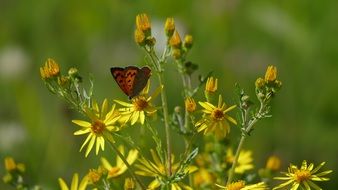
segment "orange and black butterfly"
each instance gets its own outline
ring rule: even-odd
[[[110,69],[113,76],[116,82],[124,93],[131,99],[132,98],[136,96],[144,89],[147,84],[148,80],[151,75],[151,71],[149,67],[145,67],[139,68],[135,66],[129,66],[124,68],[118,67],[113,67]]]

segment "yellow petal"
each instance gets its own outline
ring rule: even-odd
[[[139,111],[137,111],[133,112],[133,114],[131,116],[131,125],[134,125],[137,121],[139,117]]]
[[[76,172],[73,176],[71,186],[71,190],[78,190],[78,182],[79,178],[78,180],[79,177],[77,173]]]
[[[87,157],[93,147],[94,144],[96,140],[96,137],[97,136],[93,135],[88,145],[86,150],[85,157]]]
[[[225,115],[226,119],[232,123],[236,125],[237,125],[237,121],[233,118],[227,115]]]
[[[148,186],[148,188],[153,189],[155,189],[159,187],[160,185],[160,181],[157,179],[153,180]]]
[[[134,105],[126,102],[125,102],[117,100],[114,100],[115,102],[123,106],[127,107],[131,107]]]
[[[236,105],[234,105],[227,108],[227,109],[223,111],[225,113],[230,111],[235,108],[236,108]]]
[[[143,126],[145,120],[145,116],[144,111],[141,111],[140,114],[140,121]]]
[[[58,179],[61,190],[69,190],[69,189],[66,184],[64,180],[61,178]]]
[[[87,129],[82,129],[74,132],[74,135],[81,135],[91,132],[91,129],[89,128],[85,128]]]
[[[156,165],[158,166],[162,165],[162,164],[156,152],[152,149],[150,150],[151,152],[152,157],[155,162]]]
[[[104,168],[109,171],[110,169],[111,171],[112,167],[111,165],[105,157],[101,157],[101,162]]]
[[[92,133],[90,133],[87,137],[85,141],[82,145],[80,149],[80,152],[84,147],[89,141],[92,137]]]
[[[100,116],[102,117],[99,117],[103,120],[105,117],[107,113],[108,109],[108,100],[106,99],[105,98],[102,104],[101,111],[101,115]]]
[[[86,175],[81,181],[79,187],[79,189],[77,190],[85,190],[87,186],[88,182],[88,178]]]
[[[76,120],[72,120],[72,122],[82,127],[91,127],[91,123],[87,122],[88,121]]]
[[[209,111],[211,111],[215,109],[216,109],[216,107],[208,102],[199,102],[200,105],[204,108]]]

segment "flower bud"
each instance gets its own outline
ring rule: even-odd
[[[69,84],[69,77],[62,76],[57,78],[59,79],[57,81],[60,86],[67,86],[65,85]]]
[[[73,68],[75,67],[71,68],[68,70],[68,74],[70,78],[78,82],[82,82],[82,77],[80,76],[78,71],[77,68]]]
[[[125,179],[124,190],[131,190],[135,189],[135,182],[132,180],[134,179],[128,178]]]
[[[44,79],[49,79],[55,77],[57,77],[60,73],[60,68],[58,64],[52,59],[48,58],[43,67],[40,67],[40,74],[43,80]]]
[[[151,26],[148,16],[145,14],[138,14],[136,17],[136,28],[142,31],[145,35],[146,36],[150,36],[151,34]]]
[[[182,55],[181,49],[173,49],[172,51],[172,55],[174,58],[175,59],[179,59],[183,56]]]
[[[256,78],[255,85],[257,89],[259,89],[263,88],[263,87],[265,84],[265,80],[262,78],[258,78],[257,80]]]
[[[275,156],[270,156],[267,161],[266,166],[266,168],[271,170],[274,171],[278,171],[280,169],[281,163],[281,159],[280,161],[279,157]]]
[[[265,81],[270,82],[272,82],[276,80],[277,76],[277,68],[274,66],[268,66],[268,67],[265,74]]]
[[[156,39],[153,37],[150,36],[146,38],[145,43],[147,46],[154,46],[156,42]]]
[[[181,111],[181,107],[180,106],[177,106],[174,108],[174,112],[179,114]]]
[[[181,47],[181,43],[182,45],[181,39],[179,33],[175,30],[172,36],[169,41],[170,46],[171,46],[175,49],[180,49]]]
[[[217,78],[209,77],[207,80],[205,88],[206,93],[207,92],[212,93],[216,92],[218,85],[218,80]]]
[[[191,113],[195,111],[196,109],[196,103],[193,98],[189,97],[187,97],[185,101],[185,107],[187,111]]]
[[[187,49],[191,49],[191,48],[193,44],[193,37],[190,35],[186,35],[184,39],[184,47]]]
[[[143,32],[139,29],[136,29],[134,33],[134,38],[136,43],[141,46],[144,46],[145,42],[144,44],[145,40],[145,36]]]
[[[167,37],[170,38],[173,34],[175,30],[175,26],[174,19],[172,18],[167,18],[166,20],[164,29]]]
[[[2,177],[2,179],[5,184],[9,184],[12,183],[13,179],[13,178],[12,174],[8,173],[6,174]]]
[[[15,170],[16,168],[16,164],[13,158],[11,157],[7,157],[4,159],[5,167],[6,171],[10,171],[8,172]]]

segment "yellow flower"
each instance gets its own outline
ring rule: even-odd
[[[250,170],[254,168],[254,166],[252,163],[253,160],[252,155],[252,151],[248,150],[243,150],[239,152],[241,153],[240,154],[238,160],[237,165],[235,168],[235,173],[243,174],[246,171]],[[231,148],[230,147],[227,151],[226,160],[228,163],[232,164],[234,160],[235,156]]]
[[[134,179],[128,178],[125,179],[124,190],[131,190],[135,189],[136,186],[134,181],[132,180]]]
[[[197,128],[198,132],[204,131],[204,134],[206,134],[214,131],[217,138],[225,137],[230,131],[230,126],[228,122],[229,121],[234,124],[237,125],[237,124],[236,120],[229,116],[227,113],[232,110],[237,106],[235,105],[228,107],[227,107],[223,101],[221,95],[219,95],[219,99],[217,107],[208,102],[199,102],[199,103],[204,109],[201,111],[205,113],[201,120],[196,123],[195,125]]]
[[[103,166],[108,172],[108,174],[107,178],[111,178],[116,177],[121,175],[128,169],[127,167],[121,159],[122,158],[118,157],[116,159],[116,165],[114,166],[111,165],[106,158],[102,157],[101,160]],[[135,149],[133,149],[128,152],[128,155],[126,159],[127,161],[130,165],[136,160],[138,156],[138,151]],[[119,146],[119,152],[123,155],[125,155],[125,150],[123,146]]]
[[[323,172],[317,173],[320,169],[325,163],[326,162],[322,162],[318,167],[314,168],[314,164],[307,164],[307,161],[304,160],[300,168],[292,164],[291,163],[289,167],[287,172],[282,173],[287,177],[276,177],[273,179],[281,180],[285,180],[287,181],[283,183],[278,186],[273,188],[273,190],[282,188],[291,184],[290,190],[297,190],[300,186],[302,190],[303,189],[310,189],[312,188],[317,190],[322,189],[312,181],[327,181],[330,179],[326,177],[322,177],[332,172],[332,170],[328,170]]]
[[[175,30],[172,36],[169,41],[169,44],[175,49],[180,49],[181,47],[181,43],[182,45],[181,39],[179,33]]]
[[[25,171],[25,165],[21,163],[16,163],[12,157],[7,157],[4,159],[4,163],[6,171],[10,172],[14,171],[18,171],[22,173]]]
[[[80,185],[78,184],[79,180],[79,176],[76,172],[73,176],[70,188],[66,185],[65,181],[61,178],[57,179],[59,180],[59,183],[61,190],[85,190],[87,186],[88,182],[88,178],[86,176],[81,180]]]
[[[216,92],[218,85],[218,80],[217,78],[209,77],[207,80],[205,88],[206,93],[207,92],[212,93]]]
[[[173,18],[167,18],[166,20],[164,29],[167,36],[167,37],[171,37],[173,34],[175,30],[175,23]]]
[[[113,138],[110,132],[115,132],[119,130],[114,124],[119,118],[119,115],[115,111],[115,105],[108,111],[109,107],[107,99],[105,99],[102,104],[101,111],[99,108],[98,104],[95,102],[92,103],[92,109],[86,109],[85,112],[91,120],[91,122],[84,121],[80,120],[72,120],[72,122],[78,125],[83,128],[74,133],[74,135],[81,135],[89,133],[80,150],[80,151],[88,144],[85,154],[86,158],[96,142],[96,156],[98,153],[99,149],[104,150],[105,138],[113,142]]]
[[[236,181],[238,182],[233,182],[225,186],[220,185],[216,184],[216,185],[222,189],[227,190],[268,190],[268,189],[265,183],[263,182],[258,183],[250,185],[246,185],[244,181]]]
[[[151,149],[151,154],[154,162],[151,161],[142,157],[138,159],[139,162],[135,164],[135,166],[138,170],[134,172],[138,175],[152,177],[156,178],[148,185],[148,189],[152,189],[150,190],[156,189],[161,186],[161,181],[163,177],[167,176],[166,168],[166,164],[162,163],[162,161],[154,150]],[[192,190],[192,188],[188,186],[181,182],[171,183],[171,189],[175,189],[179,190],[184,189],[188,190]],[[189,166],[185,168],[184,173],[191,173],[197,170],[197,166]],[[174,156],[172,156],[172,172],[175,173],[179,168],[179,163],[174,164]]]
[[[185,107],[188,112],[190,112],[190,113],[195,111],[196,109],[196,104],[193,98],[191,97],[187,97],[185,101]]]
[[[143,126],[145,119],[146,118],[144,117],[153,115],[157,110],[151,103],[152,100],[159,94],[163,87],[161,86],[156,89],[154,93],[150,96],[148,96],[149,86],[150,86],[150,82],[149,81],[147,85],[139,95],[132,98],[130,103],[117,100],[113,100],[117,103],[125,107],[119,109],[121,116],[120,120],[119,121],[123,123],[127,123],[129,120],[132,126],[133,125],[137,122],[140,122]]]
[[[281,165],[281,162],[280,158],[274,155],[273,155],[269,157],[266,164],[266,168],[270,170],[275,171],[279,170]]]
[[[151,25],[149,19],[147,15],[143,13],[144,14],[138,14],[136,17],[136,25],[137,29],[141,30],[142,32],[146,34],[150,32],[151,28]]]
[[[276,80],[277,76],[277,68],[274,66],[268,66],[268,67],[265,74],[265,81],[270,82],[274,82]]]
[[[43,67],[40,67],[40,74],[43,80],[44,79],[49,79],[54,77],[59,76],[60,72],[60,69],[58,64],[52,59],[48,58]]]

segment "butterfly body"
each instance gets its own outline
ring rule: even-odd
[[[135,66],[129,66],[124,68],[120,67],[113,67],[110,69],[113,76],[116,82],[121,89],[130,99],[136,96],[144,89],[147,84],[148,80],[151,75],[151,71],[149,67],[145,67],[139,68]]]

